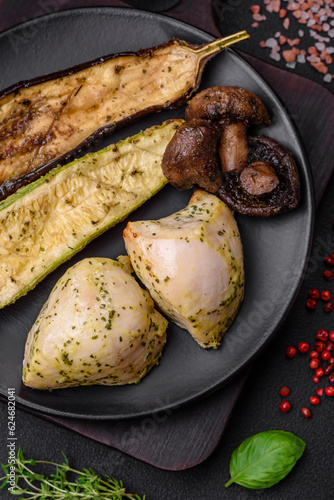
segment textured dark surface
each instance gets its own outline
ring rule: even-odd
[[[325,315],[320,306],[314,314],[305,310],[305,302],[308,289],[314,287],[333,291],[333,284],[328,284],[322,279],[323,257],[334,250],[334,235],[332,228],[334,185],[334,179],[329,184],[317,213],[314,249],[306,280],[292,314],[277,337],[256,363],[234,410],[233,416],[217,449],[204,463],[192,469],[181,472],[166,472],[154,468],[114,450],[18,410],[16,419],[18,443],[29,457],[61,460],[61,449],[67,453],[72,464],[80,468],[92,465],[100,474],[107,473],[123,479],[130,490],[147,495],[147,500],[238,499],[260,498],[273,499],[295,499],[300,497],[321,500],[332,497],[333,457],[334,440],[332,427],[333,401],[324,397],[318,407],[313,409],[313,418],[307,422],[300,413],[300,407],[308,404],[309,396],[315,393],[306,355],[299,355],[293,360],[287,360],[284,355],[285,346],[304,340],[313,342],[316,330],[321,327],[333,329],[333,313]],[[243,439],[256,432],[276,428],[294,432],[306,441],[307,447],[304,455],[293,471],[282,483],[267,491],[250,491],[235,485],[225,491],[224,484],[228,478],[228,464],[231,453]],[[291,401],[293,408],[290,414],[284,415],[279,412],[278,407],[281,400],[278,391],[282,384],[288,384],[291,389]],[[6,406],[2,403],[0,421],[1,435],[1,462],[6,461],[6,433],[7,423]],[[332,168],[332,163],[326,148],[322,148],[315,157],[321,166],[327,161],[327,168]],[[149,423],[140,427],[135,436],[139,447],[149,434]],[[309,111],[305,108],[295,108],[293,112],[294,117],[302,122]],[[315,105],[328,103],[328,123],[330,120],[330,95],[325,93]],[[258,61],[252,60],[255,67],[272,76],[270,67],[264,68]],[[320,168],[316,187],[325,189]],[[314,141],[322,132],[326,138],[329,134],[318,129],[315,121]],[[193,436],[188,438],[189,450],[196,439],[196,427]],[[295,85],[296,101],[301,88],[298,81]],[[316,88],[302,89],[312,97]],[[4,4],[7,9],[11,2],[2,0],[0,7]],[[312,146],[312,137],[306,147]],[[7,498],[5,493],[0,498]],[[167,441],[164,449],[168,449]]]

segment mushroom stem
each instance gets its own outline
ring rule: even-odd
[[[269,163],[258,161],[249,165],[241,172],[240,177],[240,184],[243,189],[250,195],[259,196],[264,194],[269,193],[275,189],[279,185],[279,180],[273,167]]]
[[[223,171],[241,171],[247,164],[248,153],[247,132],[247,126],[242,122],[237,122],[226,125],[223,131],[221,139],[218,147],[218,151]]]

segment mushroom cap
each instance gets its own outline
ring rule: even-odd
[[[173,186],[180,190],[189,189],[196,184],[205,189],[213,193],[217,192],[222,183],[222,173],[219,161],[218,152],[219,130],[214,123],[200,119],[195,119],[183,123],[179,128],[168,145],[163,156],[162,163],[162,169],[164,174]]]
[[[227,120],[231,122],[240,121],[244,122],[246,126],[263,124],[267,126],[270,124],[270,118],[267,109],[260,99],[253,93],[247,89],[235,86],[217,86],[203,90],[192,98],[189,102],[185,111],[185,116],[186,120],[190,120],[194,118],[200,118],[217,122]]]
[[[297,167],[292,155],[288,150],[272,138],[265,136],[248,136],[248,143],[249,147],[248,164],[260,161],[270,164],[274,169],[280,183],[271,192],[256,196],[248,193],[243,189],[240,183],[240,172],[223,172],[223,182],[218,192],[220,198],[231,208],[237,212],[248,215],[262,217],[266,217],[287,212],[297,207],[300,199],[300,182]]]

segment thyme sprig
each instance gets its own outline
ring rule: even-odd
[[[5,473],[4,477],[0,478],[0,490],[8,486],[8,492],[16,496],[23,495],[18,499],[33,500],[41,499],[64,500],[74,499],[79,500],[119,500],[123,499],[136,500],[146,500],[135,494],[127,493],[122,482],[110,477],[107,474],[103,479],[96,474],[94,470],[90,468],[79,471],[70,467],[66,456],[63,452],[64,461],[62,464],[41,460],[25,459],[20,448],[13,464],[0,464]],[[56,471],[48,477],[43,474],[35,472],[31,467],[39,464],[50,465],[56,468]],[[15,486],[10,482],[11,474],[13,465],[15,470]],[[67,473],[76,476],[75,480],[68,480]]]

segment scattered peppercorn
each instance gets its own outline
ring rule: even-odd
[[[328,364],[324,369],[324,374],[326,375],[330,375],[333,370],[333,366],[332,364]]]
[[[318,405],[320,402],[319,398],[315,396],[311,396],[310,399],[310,403],[314,405]]]
[[[280,392],[281,396],[285,397],[289,395],[290,394],[290,390],[287,386],[283,386],[280,390]]]
[[[329,341],[327,343],[326,341],[325,348],[328,351],[332,351],[334,348],[334,343],[333,343]]]
[[[318,290],[316,289],[311,289],[308,294],[311,299],[315,300],[319,300],[320,298],[320,294]]]
[[[321,354],[322,359],[326,361],[331,357],[330,351],[328,350],[324,350]]]
[[[330,331],[332,332],[329,332],[329,340],[333,342],[334,342],[334,331]]]
[[[284,413],[285,413],[289,412],[291,408],[291,404],[287,401],[282,401],[280,405],[280,410]],[[334,387],[333,388],[334,390]]]
[[[298,346],[298,350],[303,353],[309,352],[308,351],[310,347],[308,343],[306,342],[300,342]]]
[[[316,351],[321,352],[324,350],[325,350],[325,343],[323,342],[316,342],[314,347]]]
[[[331,299],[331,295],[329,291],[327,290],[323,291],[322,291],[320,295],[321,295],[321,299],[326,302],[327,302]]]
[[[327,386],[329,387],[325,388],[325,392],[327,396],[332,397],[334,396],[334,386]]]
[[[319,353],[317,351],[313,350],[312,350],[309,355],[310,358],[313,359],[317,359],[319,357]]]
[[[318,368],[317,370],[316,368],[315,375],[315,376],[319,378],[323,376],[324,374],[324,369],[322,368]]]
[[[324,311],[327,312],[331,312],[333,309],[333,304],[331,302],[327,302],[324,306]]]
[[[308,309],[313,310],[315,310],[317,306],[317,302],[315,300],[311,299],[307,299],[306,305]]]
[[[333,279],[333,273],[331,271],[327,270],[325,270],[323,274],[323,277],[328,281],[332,281]]]
[[[320,361],[317,359],[312,359],[310,363],[309,362],[309,366],[311,369],[315,369],[319,368],[320,364]]]
[[[321,341],[327,341],[328,337],[328,332],[326,330],[322,329],[318,330],[318,331],[316,335],[316,338]]]
[[[318,396],[323,396],[324,389],[322,388],[316,388],[316,392]]]
[[[310,409],[306,408],[307,407],[302,407],[301,411],[304,417],[308,419],[310,419],[312,415]]]
[[[292,358],[295,357],[297,351],[295,347],[291,346],[289,346],[288,348],[287,346],[285,353],[288,358]]]
[[[324,261],[326,265],[330,267],[334,266],[334,259],[332,257],[328,256],[324,258]]]

